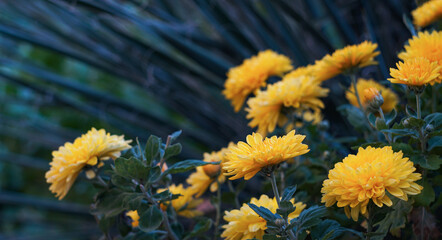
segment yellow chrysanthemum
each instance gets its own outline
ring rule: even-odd
[[[248,108],[245,109],[248,113],[247,118],[252,119],[248,126],[253,127],[258,127],[257,132],[264,136],[266,136],[269,132],[273,132],[277,124],[283,126],[287,121],[287,117],[283,114],[281,112],[283,108],[293,108],[299,111],[310,110],[317,110],[324,107],[323,102],[318,98],[322,97],[326,97],[329,89],[321,88],[320,83],[316,81],[311,77],[304,76],[294,78],[290,77],[285,77],[283,80],[271,85],[264,91],[258,91],[256,96],[248,100]]]
[[[285,78],[294,78],[304,76],[308,76],[313,77],[315,73],[315,71],[316,65],[306,65],[308,66],[303,66],[299,67],[292,71],[288,73],[283,77]]]
[[[243,240],[255,238],[258,239],[262,239],[266,229],[267,230],[266,221],[252,210],[247,204],[243,204],[243,205],[239,210],[237,209],[229,211],[225,211],[224,220],[229,223],[221,227],[225,229],[221,236],[227,240]],[[265,195],[261,195],[260,199],[252,198],[250,203],[254,204],[259,207],[264,207],[268,209],[274,214],[278,208],[276,198],[272,198],[272,199]],[[307,206],[301,202],[295,203],[295,199],[292,199],[291,201],[297,209],[287,217],[289,221],[299,216],[302,210]]]
[[[218,190],[218,184],[221,184],[225,182],[225,176],[221,173],[222,163],[218,165],[207,165],[196,168],[196,172],[192,173],[186,181],[190,185],[189,187],[196,195],[196,197],[200,197],[210,186],[210,191],[214,192]],[[224,162],[224,155],[228,148],[224,148],[219,151],[210,153],[204,153],[204,162]]]
[[[262,51],[258,55],[245,60],[242,64],[229,70],[223,93],[226,98],[232,101],[235,111],[239,111],[241,108],[248,95],[260,88],[266,85],[266,81],[270,76],[281,75],[292,69],[291,62],[289,58],[283,55],[274,52],[270,50]]]
[[[132,221],[131,224],[133,228],[138,227],[139,225],[139,218],[140,218],[138,214],[137,210],[132,210],[134,211],[128,211],[126,214],[126,216],[130,217]]]
[[[425,27],[438,20],[442,18],[442,0],[431,0],[427,2],[426,2],[413,11],[412,10],[413,21],[415,25],[421,27]]]
[[[366,149],[359,148],[357,155],[348,155],[342,162],[335,164],[334,169],[330,170],[328,177],[323,183],[321,191],[323,194],[322,201],[329,207],[336,203],[338,207],[345,207],[345,212],[349,218],[351,214],[351,218],[356,222],[360,213],[367,215],[367,206],[370,200],[379,207],[392,205],[392,200],[386,195],[387,191],[392,195],[407,202],[408,195],[416,195],[420,193],[423,188],[414,182],[422,178],[420,173],[413,173],[416,169],[408,158],[403,158],[402,152],[394,152],[390,146],[380,148],[367,147]]]
[[[390,68],[390,74],[392,78],[387,79],[393,83],[404,84],[410,86],[422,86],[428,84],[432,84],[439,76],[441,67],[435,62],[430,62],[428,59],[420,57],[420,58],[411,59],[404,62],[400,62],[396,64],[397,68],[398,69]]]
[[[50,191],[57,194],[56,195],[60,200],[64,198],[75,181],[78,175],[84,167],[89,166],[101,165],[103,163],[100,160],[114,159],[120,156],[120,152],[131,147],[129,144],[132,140],[124,140],[124,136],[111,135],[102,129],[100,130],[92,129],[75,140],[74,143],[67,142],[56,151],[52,152],[53,158],[50,169],[45,175],[47,182],[51,184]]]
[[[374,65],[378,63],[373,59],[381,53],[379,51],[375,51],[377,47],[377,44],[367,41],[365,41],[357,45],[353,45],[347,46],[342,49],[337,50],[331,55],[327,55],[320,60],[315,63],[316,66],[314,75],[318,81],[324,81],[334,77],[340,74],[345,72],[352,71],[356,68],[362,68],[370,65]]]
[[[198,216],[200,216],[204,213],[196,209],[203,201],[202,199],[197,199],[193,198],[194,192],[191,188],[184,188],[182,184],[176,185],[174,184],[168,187],[169,191],[173,194],[181,194],[178,198],[171,201],[171,205],[175,210],[177,214],[184,217],[191,218]],[[163,210],[167,210],[167,206],[162,204],[161,207]],[[159,194],[167,189],[158,189]]]
[[[440,83],[442,80],[442,31],[433,31],[432,33],[426,32],[419,32],[417,36],[413,36],[413,38],[408,41],[408,45],[405,46],[405,51],[400,53],[398,56],[401,60],[405,61],[410,60],[417,58],[426,58],[431,62],[435,62],[441,67],[439,71],[439,77],[434,80],[429,84]]]
[[[262,169],[268,167],[275,166],[288,159],[307,153],[309,150],[307,145],[301,143],[305,137],[304,135],[295,135],[295,131],[291,131],[287,135],[280,137],[263,138],[259,133],[254,133],[246,137],[247,143],[239,141],[237,145],[232,147],[229,152],[226,153],[225,157],[228,161],[224,163],[223,169],[226,171],[225,175],[235,175],[229,178],[232,180],[244,177],[245,181],[251,178]]]
[[[397,95],[391,90],[371,79],[367,80],[368,79],[359,78],[356,84],[356,87],[361,100],[361,104],[366,107],[368,102],[366,98],[364,98],[364,90],[371,88],[377,89],[381,94],[384,100],[384,102],[381,107],[383,111],[388,113],[393,110],[398,103],[399,99]],[[356,97],[354,93],[354,86],[352,83],[351,85],[346,93],[346,97],[349,102],[354,106],[359,107]]]

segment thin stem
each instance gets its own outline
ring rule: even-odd
[[[420,94],[416,94],[416,102],[417,114],[417,118],[420,119],[421,119],[421,109],[420,98]]]
[[[387,124],[385,119],[383,111],[381,107],[379,107],[378,111],[381,117],[381,118],[385,123],[386,124]],[[385,133],[383,133],[386,139],[391,146],[392,140],[390,139],[390,135],[389,134],[384,132]]]
[[[367,231],[366,240],[370,240],[370,233],[372,232],[373,222],[373,212],[372,205],[370,204],[366,207],[368,207],[368,212],[367,227]]]
[[[161,211],[163,215],[163,222],[169,237],[173,240],[179,240],[178,238],[173,231],[169,222],[168,216],[167,216],[166,212],[161,210]],[[158,207],[158,203],[154,201],[150,195],[146,190],[143,184],[142,184],[138,182],[134,179],[132,179],[132,182],[136,185],[138,185],[148,201],[153,205],[157,207]]]
[[[215,226],[214,224],[215,230],[213,239],[215,240],[218,239],[219,225],[221,213],[221,188],[218,180],[217,178],[216,182],[218,186],[217,193],[217,202],[215,206],[216,207],[216,211]]]
[[[166,150],[170,144],[171,138],[171,136],[169,135],[166,141],[165,148]],[[163,167],[164,163],[165,163],[165,158],[163,158],[165,157],[161,158],[160,163],[160,168],[162,171]]]
[[[240,208],[240,203],[238,199],[238,195],[236,190],[235,192],[235,189],[234,189],[232,184],[230,180],[227,181],[229,190],[234,194],[235,207],[238,209]]]
[[[275,179],[274,171],[272,171],[270,175],[270,179],[272,187],[276,200],[277,200],[278,208],[280,208],[280,197],[278,189],[276,182],[276,177]],[[285,225],[287,233],[288,233],[289,237],[291,240],[295,240],[296,238],[292,230],[291,229],[287,229],[288,224],[288,220],[287,219],[283,219],[285,220],[284,226]]]
[[[436,84],[432,86],[432,113],[435,113],[437,109],[438,97],[437,98],[438,93],[437,89],[437,85]]]

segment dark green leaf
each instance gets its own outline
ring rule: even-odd
[[[161,138],[151,135],[148,140],[144,151],[144,155],[146,159],[147,163],[147,166],[150,166],[151,164],[159,154],[161,143]]]
[[[433,148],[442,147],[442,136],[437,136],[430,138],[428,141],[428,151],[431,151]]]
[[[401,228],[399,227],[404,227],[407,221],[407,216],[410,212],[412,208],[412,203],[408,202],[395,198],[393,198],[393,207],[392,205],[393,210],[386,214],[386,216],[380,221],[374,224],[375,228],[377,225],[378,227],[375,232],[378,235],[373,237],[372,239],[379,240],[383,239],[390,229]]]
[[[296,185],[294,186],[290,186],[285,188],[283,193],[282,196],[281,201],[289,201],[291,200],[293,196],[296,191],[297,186]]]
[[[291,202],[287,201],[281,201],[280,206],[277,210],[276,212],[280,215],[285,219],[289,216],[288,215],[295,211],[296,207],[294,207],[294,206]]]
[[[425,121],[424,120],[413,117],[409,117],[407,120],[408,122],[408,126],[406,127],[410,127],[413,128],[418,129],[422,128],[425,124]]]
[[[99,222],[98,226],[99,225],[100,230],[104,232],[108,232],[112,226],[114,224],[116,219],[115,216],[111,216],[113,217],[104,217],[100,218]]]
[[[442,113],[437,112],[437,113],[430,114],[425,117],[424,119],[427,124],[432,124],[435,129],[442,125]]]
[[[184,172],[188,171],[197,167],[209,164],[219,164],[216,162],[207,162],[200,160],[185,160],[174,164],[175,165],[170,166],[167,170],[162,173],[162,176],[164,176],[168,174],[172,174]]]
[[[410,158],[410,160],[414,163],[419,165],[423,168],[431,170],[435,170],[439,169],[439,168],[442,163],[442,159],[437,155],[428,155],[430,156],[420,154],[418,155],[412,155]]]
[[[158,207],[154,206],[150,206],[145,212],[141,213],[139,223],[139,227],[142,231],[146,232],[150,232],[158,228],[161,224],[163,220],[163,215],[161,211]]]
[[[249,207],[256,212],[256,213],[267,221],[273,221],[277,219],[278,217],[274,214],[268,209],[264,207],[259,207],[254,204],[250,203],[249,202]]]
[[[148,176],[150,168],[145,166],[142,161],[136,158],[132,157],[128,159],[121,158],[117,158],[115,161],[115,170],[117,174],[123,177],[133,179],[144,179]]]
[[[297,218],[293,219],[289,225],[289,228],[293,228],[294,231],[297,232],[301,233],[310,228],[318,224],[322,221],[321,218],[327,215],[326,208],[323,206],[313,206],[311,207],[303,210],[299,216]]]
[[[182,134],[182,130],[179,130],[169,135],[170,137],[170,142],[172,143]]]
[[[184,238],[184,240],[200,236],[206,232],[211,228],[212,224],[212,220],[208,218],[202,218],[204,219],[200,219],[189,234]]]
[[[133,184],[130,179],[125,178],[117,174],[113,174],[111,178],[111,182],[116,186],[121,189],[125,191],[129,191],[133,190]]]
[[[156,182],[160,179],[161,173],[161,171],[160,166],[156,166],[152,168],[151,168],[149,173],[148,184],[151,184]]]
[[[168,159],[179,154],[181,152],[182,148],[181,144],[179,143],[168,146],[165,150],[165,153],[163,158],[167,160]]]
[[[391,133],[396,135],[405,136],[413,136],[417,137],[418,135],[418,134],[415,130],[411,129],[385,129],[380,131],[386,133]]]
[[[385,122],[382,118],[376,118],[375,124],[376,128],[376,129],[380,131],[388,128]]]
[[[394,109],[389,113],[385,114],[385,120],[388,127],[395,119],[397,115],[397,113],[396,109]]]
[[[431,203],[435,201],[436,198],[435,193],[435,192],[432,185],[427,181],[422,182],[424,183],[419,183],[423,188],[423,189],[420,194],[417,195],[413,197],[416,202],[416,204],[428,207]]]
[[[312,239],[316,239],[327,240],[337,239],[343,235],[344,233],[348,232],[352,233],[356,235],[360,238],[361,238],[362,240],[363,236],[361,233],[354,230],[342,227],[340,225],[337,221],[328,219],[326,219],[314,227],[311,232]]]
[[[282,238],[275,236],[277,235],[269,234],[264,234],[263,236],[263,240],[278,240]]]

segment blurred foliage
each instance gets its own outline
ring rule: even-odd
[[[396,54],[411,35],[403,22],[403,15],[408,15],[416,2],[405,0],[278,0],[217,1],[133,0],[126,1],[108,0],[0,0],[0,96],[2,103],[0,107],[0,204],[0,237],[11,236],[21,240],[44,229],[45,235],[34,235],[35,239],[67,238],[75,239],[95,238],[101,233],[89,224],[95,220],[87,215],[88,207],[67,203],[57,203],[47,189],[44,178],[51,152],[67,141],[71,141],[92,126],[145,141],[150,134],[164,136],[178,129],[183,129],[183,151],[180,157],[201,158],[202,152],[222,148],[230,141],[241,139],[252,130],[246,126],[245,114],[235,114],[229,104],[220,94],[227,70],[258,51],[269,48],[288,55],[296,66],[308,64],[337,48],[367,39],[378,43],[382,54],[378,58],[379,66],[364,69],[361,74],[364,78],[387,79],[388,69],[397,62]],[[332,93],[326,100],[325,118],[329,120],[332,136],[311,131],[311,141],[329,139],[315,146],[315,152],[322,152],[332,146],[331,159],[348,154],[346,145],[353,140],[352,124],[334,109],[345,103],[344,92],[340,85],[347,79],[336,79],[325,83]],[[316,174],[331,166],[322,166],[312,162],[318,169],[301,166],[292,169],[305,185],[300,187],[308,191],[310,185],[317,185],[326,175]],[[66,200],[87,205],[93,193],[91,185],[79,180]],[[256,191],[255,186],[248,186],[244,193]],[[59,215],[76,212],[76,216],[67,218]]]

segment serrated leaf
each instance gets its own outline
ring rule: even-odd
[[[280,203],[280,207],[278,208],[276,212],[280,215],[285,219],[287,219],[288,215],[295,211],[296,208],[294,206],[291,202],[287,201],[281,201]]]
[[[413,128],[418,129],[422,128],[425,124],[425,121],[424,120],[413,117],[411,117],[407,119],[408,123],[408,124],[407,128],[409,126]]]
[[[259,207],[254,204],[250,203],[247,205],[253,210],[260,216],[267,221],[273,221],[277,219],[278,217],[274,214],[268,209],[264,207]]]
[[[163,215],[161,211],[158,207],[154,206],[150,206],[145,212],[141,213],[139,221],[139,227],[142,231],[146,232],[150,232],[158,228],[161,224],[163,220]]]
[[[420,194],[417,195],[413,197],[417,205],[425,206],[428,207],[431,203],[435,201],[436,197],[435,192],[432,185],[427,181],[423,181],[425,182],[419,183],[423,188]]]
[[[437,136],[430,138],[428,141],[428,151],[434,150],[433,149],[438,147],[442,147],[442,136]]]
[[[310,228],[318,224],[322,221],[321,218],[325,216],[326,216],[326,208],[323,206],[313,206],[311,207],[303,210],[297,218],[293,219],[289,225],[289,228],[293,228],[295,232],[299,232],[301,233]]]
[[[342,227],[341,226],[338,222],[334,220],[326,219],[313,228],[312,229],[311,233],[312,239],[316,239],[327,240],[337,239],[343,235],[344,233],[348,232],[352,233],[356,235],[360,238],[363,239],[363,234],[354,230]]]
[[[133,190],[133,185],[131,181],[131,180],[128,179],[121,176],[117,174],[113,174],[111,178],[111,182],[117,187],[125,191],[129,191]]]
[[[412,208],[412,203],[408,202],[394,198],[392,199],[393,207],[392,205],[393,210],[386,214],[384,218],[380,221],[374,224],[375,228],[377,225],[378,227],[374,233],[377,235],[373,235],[372,239],[377,240],[385,239],[383,238],[388,232],[391,229],[399,228],[405,226],[407,220],[407,216],[410,212]]]
[[[132,157],[128,159],[118,158],[115,161],[115,172],[119,175],[126,178],[134,179],[144,179],[148,176],[150,168],[145,166],[142,161],[136,158]]]
[[[159,154],[160,152],[161,142],[161,138],[151,135],[148,140],[146,144],[146,146],[144,150],[144,155],[146,159],[147,163],[147,166],[150,166],[151,164]]]
[[[437,170],[439,169],[441,164],[442,164],[442,158],[441,158],[437,155],[428,155],[430,156],[420,154],[418,155],[414,155],[410,156],[410,160],[414,163],[419,165],[423,168],[431,170]]]
[[[282,195],[281,201],[290,201],[292,198],[295,192],[296,192],[297,187],[296,185],[294,186],[290,186],[284,189],[284,191]]]
[[[426,116],[424,119],[427,124],[432,124],[435,129],[442,125],[442,113],[436,112],[438,113],[433,113]]]
[[[383,129],[385,130],[381,130],[381,132],[388,133],[390,133],[401,136],[412,136],[417,137],[418,135],[418,134],[415,130],[411,129]]]
[[[167,170],[162,173],[161,175],[164,176],[168,174],[172,174],[184,172],[191,170],[199,166],[201,166],[209,164],[218,164],[218,162],[207,162],[200,160],[186,160],[173,164],[175,165],[170,166]]]

